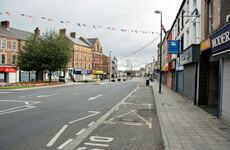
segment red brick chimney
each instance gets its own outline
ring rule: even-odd
[[[35,31],[34,29],[34,34],[38,36],[40,36],[40,31],[38,27],[36,27]]]
[[[70,35],[73,39],[74,38],[76,37],[76,32],[71,32]]]
[[[65,29],[60,29],[60,34],[61,34],[65,35],[66,33],[66,29],[64,28]]]
[[[2,20],[1,25],[7,29],[8,31],[10,27],[9,28],[9,23],[11,22],[8,21],[3,21]]]

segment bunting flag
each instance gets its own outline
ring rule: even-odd
[[[9,16],[12,16],[12,14],[14,15],[18,15],[22,17],[26,17],[32,19],[40,19],[47,20],[51,22],[56,22],[64,24],[67,23],[80,26],[78,27],[82,27],[86,28],[91,27],[95,29],[99,28],[100,29],[106,29],[112,31],[120,31],[124,33],[134,33],[151,34],[155,34],[159,35],[159,32],[145,31],[136,30],[132,29],[133,30],[127,29],[122,29],[111,27],[98,26],[94,25],[90,25],[79,23],[75,23],[68,21],[61,20],[48,18],[43,16],[41,17],[37,17],[29,15],[27,15],[23,13],[11,13],[7,11],[8,12],[4,12]],[[166,32],[164,28],[162,24],[163,30],[166,34]],[[0,15],[4,15],[3,12],[0,12]]]
[[[141,51],[147,47],[155,42],[159,37],[159,34],[156,38],[141,48],[137,50],[136,51],[129,54],[121,58],[122,59],[126,58],[137,53]]]
[[[167,33],[162,23],[161,24],[162,31],[165,33],[166,36]]]

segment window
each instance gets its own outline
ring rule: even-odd
[[[91,49],[89,49],[89,53],[91,53]]]
[[[16,42],[12,42],[12,50],[16,50]]]
[[[104,63],[106,63],[106,59],[104,59]]]
[[[82,53],[80,56],[80,60],[82,61]]]
[[[183,29],[184,25],[184,15],[185,11],[183,9],[182,13],[181,24],[181,31]]]
[[[86,62],[84,68],[86,71],[87,67],[87,63]]]
[[[12,57],[12,64],[14,65],[16,62],[16,56],[14,54]]]
[[[106,71],[106,65],[104,65],[104,71]]]
[[[85,55],[85,61],[87,61],[87,55]]]
[[[82,46],[81,48],[81,53],[82,51]]]
[[[24,52],[25,48],[25,43],[23,43],[22,45],[22,49]]]
[[[76,69],[78,69],[78,62],[76,62]]]
[[[5,64],[5,54],[2,54],[1,57],[1,63],[4,64]]]
[[[76,56],[76,60],[78,60],[78,56],[79,57],[77,52]]]
[[[184,51],[184,33],[181,37],[181,52]]]
[[[180,32],[180,18],[178,18],[178,35]]]
[[[196,38],[197,40],[196,33],[196,22],[194,22],[193,27],[193,43],[196,44]]]
[[[99,51],[99,46],[97,44],[96,51]]]
[[[85,48],[85,53],[87,53],[87,48]]]
[[[6,48],[6,40],[2,40],[1,43],[1,48],[4,49]]]
[[[82,69],[82,63],[80,63],[80,69]]]
[[[76,49],[78,52],[78,46],[77,44],[77,49]]]
[[[89,68],[88,68],[90,71],[91,67],[89,63]]]
[[[91,61],[91,56],[89,56],[89,61]]]
[[[209,1],[208,4],[208,21],[209,19],[208,24],[208,33],[211,34],[212,30],[212,1]]]
[[[92,68],[94,68],[94,63],[92,63]]]
[[[94,54],[93,52],[92,58],[94,58]]]

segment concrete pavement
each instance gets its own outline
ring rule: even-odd
[[[159,93],[159,82],[155,80],[155,81],[150,83],[150,86],[152,86],[153,91],[156,105],[160,123],[163,141],[164,141],[164,149],[169,150],[185,150],[189,149],[196,150],[194,149],[201,150],[230,150],[230,127],[225,124],[216,118],[212,116],[197,106],[194,105],[189,102],[180,95],[162,85],[162,94]]]

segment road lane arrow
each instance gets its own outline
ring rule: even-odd
[[[89,101],[93,100],[103,95],[101,94],[99,95],[98,95],[94,97],[91,97],[87,100]]]

